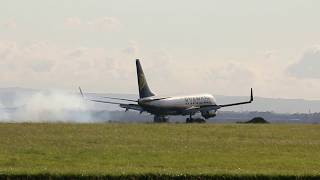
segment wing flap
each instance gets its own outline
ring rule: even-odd
[[[209,105],[207,106],[203,106],[199,107],[195,106],[189,108],[183,111],[183,115],[185,115],[194,114],[198,112],[205,111],[217,110],[221,108],[220,106],[216,105]]]
[[[125,108],[126,110],[130,110],[128,109],[133,110],[140,111],[141,112],[145,110],[139,105],[137,104],[121,104],[119,105],[121,108]]]

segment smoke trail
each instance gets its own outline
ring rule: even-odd
[[[0,116],[2,120],[6,120],[6,121],[10,120],[10,115],[7,111],[5,107],[1,102],[0,104]]]
[[[2,112],[0,110],[0,114],[2,122],[64,122],[87,123],[96,122],[97,120],[93,117],[90,104],[81,98],[81,97],[71,93],[61,92],[56,92],[52,91],[50,92],[38,92],[32,95],[25,101],[23,106],[16,109],[16,111],[10,113]],[[16,99],[16,101],[20,101],[22,99]],[[21,102],[16,104],[21,104]]]

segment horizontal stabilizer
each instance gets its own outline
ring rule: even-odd
[[[101,103],[112,104],[118,105],[122,108],[125,108],[126,110],[126,111],[130,109],[131,110],[135,110],[141,112],[143,112],[144,111],[142,107],[140,105],[136,104],[130,104],[120,103],[116,102],[108,101],[93,99],[89,99],[85,97],[83,92],[80,86],[79,89],[81,95],[84,99],[88,101]],[[131,101],[136,102],[138,101],[127,99],[121,98],[105,97],[101,97],[103,98],[107,98],[111,99],[120,100]]]

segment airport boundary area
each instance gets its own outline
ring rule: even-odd
[[[100,124],[30,123],[0,123],[0,179],[320,179],[320,125],[292,124],[152,124],[116,123]]]
[[[102,176],[94,175],[59,175],[41,174],[36,175],[0,175],[0,179],[12,180],[17,179],[21,180],[26,179],[46,179],[50,180],[71,179],[78,179],[82,180],[93,179],[102,180],[106,179],[122,180],[132,179],[130,180],[140,179],[149,180],[147,179],[176,180],[185,180],[183,179],[191,180],[195,179],[204,180],[261,180],[289,180],[293,179],[298,180],[319,180],[320,176],[310,176],[306,175],[306,176],[282,175],[226,175],[228,174],[222,175],[163,175],[159,174],[127,175],[100,175]]]

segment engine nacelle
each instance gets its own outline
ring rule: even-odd
[[[214,110],[210,111],[203,111],[202,110],[201,115],[206,119],[212,118],[216,116],[216,111]]]

